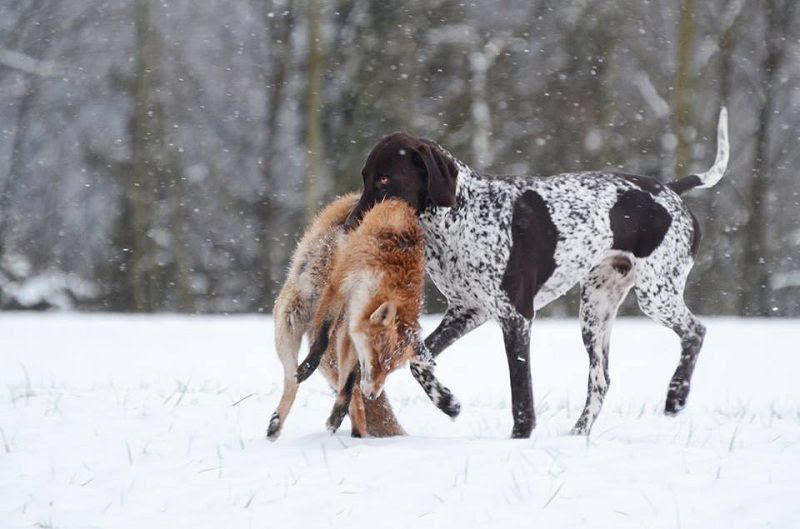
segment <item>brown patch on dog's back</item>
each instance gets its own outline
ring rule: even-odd
[[[612,249],[629,252],[638,257],[647,257],[661,244],[672,222],[672,218],[665,208],[656,202],[650,193],[638,190],[620,191],[617,201],[609,212],[613,241]]]

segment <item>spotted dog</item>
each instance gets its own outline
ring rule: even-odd
[[[649,317],[674,331],[681,339],[682,355],[668,387],[665,410],[670,416],[684,408],[705,328],[684,304],[683,289],[700,241],[699,224],[679,195],[695,188],[710,188],[722,178],[728,163],[727,114],[723,107],[719,117],[716,160],[709,172],[683,177],[666,185],[646,176],[598,172],[562,174],[546,178],[521,176],[499,177],[482,176],[435,143],[398,132],[383,138],[370,152],[362,172],[364,188],[360,199],[344,226],[354,226],[372,205],[389,197],[401,198],[417,209],[425,235],[426,270],[449,305],[440,324],[424,343],[433,357],[490,318],[500,322],[510,374],[513,420],[512,437],[527,438],[535,426],[529,350],[530,326],[536,312],[580,282],[580,324],[590,363],[586,403],[572,433],[588,435],[603,403],[609,384],[608,362],[610,330],[621,302],[633,287],[641,310]],[[412,366],[412,373],[434,401],[439,397],[431,391],[432,367]]]

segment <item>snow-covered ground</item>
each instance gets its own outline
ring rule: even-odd
[[[612,337],[611,390],[590,440],[568,436],[585,398],[587,362],[576,321],[539,321],[534,325],[532,358],[538,425],[531,440],[512,440],[506,365],[499,328],[490,323],[454,345],[439,361],[438,374],[463,402],[463,413],[454,423],[433,407],[405,369],[391,376],[387,389],[408,438],[351,440],[347,421],[333,438],[323,428],[333,397],[319,374],[304,385],[279,441],[266,442],[263,431],[280,395],[281,373],[272,345],[272,323],[268,317],[161,317],[0,314],[0,528],[102,528],[375,527],[511,527],[800,528],[800,321],[751,321],[706,318],[709,330],[687,409],[676,419],[661,415],[667,384],[678,358],[678,338],[647,320],[620,320]],[[424,325],[431,331],[437,318],[429,318]]]

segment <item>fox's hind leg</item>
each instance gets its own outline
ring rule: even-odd
[[[283,303],[279,300],[275,308],[275,345],[278,356],[283,366],[284,374],[284,383],[283,392],[279,403],[269,422],[266,437],[271,441],[275,441],[280,434],[284,422],[294,402],[298,388],[298,383],[295,378],[298,355],[304,330],[302,311],[298,304]]]

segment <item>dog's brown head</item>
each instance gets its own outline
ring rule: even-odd
[[[385,137],[377,143],[368,156],[362,172],[364,186],[361,198],[344,225],[350,230],[358,224],[365,213],[376,203],[388,198],[396,198],[402,200],[420,212],[430,205],[442,207],[452,207],[456,205],[456,187],[457,169],[452,159],[435,143],[403,133],[397,132]]]

